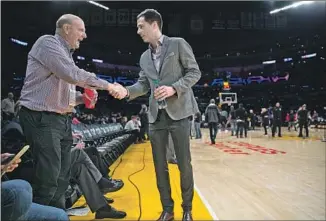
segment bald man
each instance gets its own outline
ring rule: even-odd
[[[97,78],[95,74],[76,67],[72,56],[73,52],[79,48],[81,42],[86,38],[85,27],[83,20],[75,15],[69,14],[65,14],[59,18],[56,24],[56,30],[55,35],[44,35],[37,39],[29,53],[25,79],[19,102],[21,106],[19,113],[20,122],[27,140],[31,147],[34,161],[34,167],[32,184],[34,193],[34,202],[45,205],[49,205],[61,208],[65,208],[65,192],[68,186],[70,174],[70,151],[73,143],[72,139],[71,122],[71,114],[75,106],[83,103],[83,95],[76,91],[76,86],[98,90],[106,90],[110,92],[115,91],[115,86],[106,81]],[[115,210],[108,206],[104,208],[101,217],[114,218],[123,218],[126,214]]]

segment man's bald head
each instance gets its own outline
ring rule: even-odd
[[[65,24],[72,25],[73,21],[78,20],[82,21],[83,20],[79,17],[75,15],[71,14],[66,14],[62,15],[57,21],[56,24],[56,32],[57,32],[63,29],[63,27]]]
[[[64,14],[57,20],[56,25],[56,34],[58,34],[64,38],[69,44],[71,49],[75,49],[79,48],[79,44],[83,39],[87,37],[85,31],[85,26],[83,20],[79,17],[75,15],[71,14]]]

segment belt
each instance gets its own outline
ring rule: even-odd
[[[41,112],[47,114],[62,116],[72,116],[72,113],[62,113],[47,111],[38,111],[32,110],[24,106],[21,106],[21,109],[24,109],[28,111],[39,112]]]

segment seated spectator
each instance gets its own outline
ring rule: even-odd
[[[69,217],[64,210],[48,206],[40,205],[32,202],[32,189],[31,185],[27,182],[23,180],[12,180],[8,181],[1,182],[1,220],[8,220],[13,221],[20,220],[29,221],[33,220],[38,221],[48,220],[59,221],[69,221]],[[17,167],[21,160],[20,159],[11,166],[5,169],[5,165],[1,165],[1,172],[11,172]],[[1,154],[1,160],[6,159],[9,155],[6,153]]]
[[[131,120],[128,121],[125,126],[124,129],[128,131],[132,131],[136,133],[137,137],[137,142],[135,143],[139,143],[144,142],[141,135],[140,130],[140,122],[137,116],[133,116],[132,115]]]
[[[12,92],[8,93],[8,97],[2,100],[1,105],[1,110],[3,115],[3,120],[9,120],[9,121],[13,119],[15,115],[15,105],[14,96]]]
[[[127,122],[127,117],[123,116],[125,117],[122,117],[121,122],[120,122],[123,128],[125,128],[125,126]]]
[[[122,211],[118,211],[112,207],[108,203],[114,202],[111,200],[107,201],[103,194],[110,192],[115,192],[122,188],[122,186],[117,186],[109,180],[102,176],[102,175],[85,152],[81,149],[74,147],[71,152],[71,161],[72,165],[71,172],[71,177],[79,186],[82,191],[88,205],[93,213],[96,212],[95,217],[96,219],[111,218],[115,218],[117,219],[126,217],[126,213]]]

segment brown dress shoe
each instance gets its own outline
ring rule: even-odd
[[[182,221],[193,221],[192,214],[189,210],[188,212],[184,212],[183,214]]]
[[[169,213],[165,211],[163,211],[157,221],[173,221],[174,219],[174,215],[173,211],[172,213]]]

